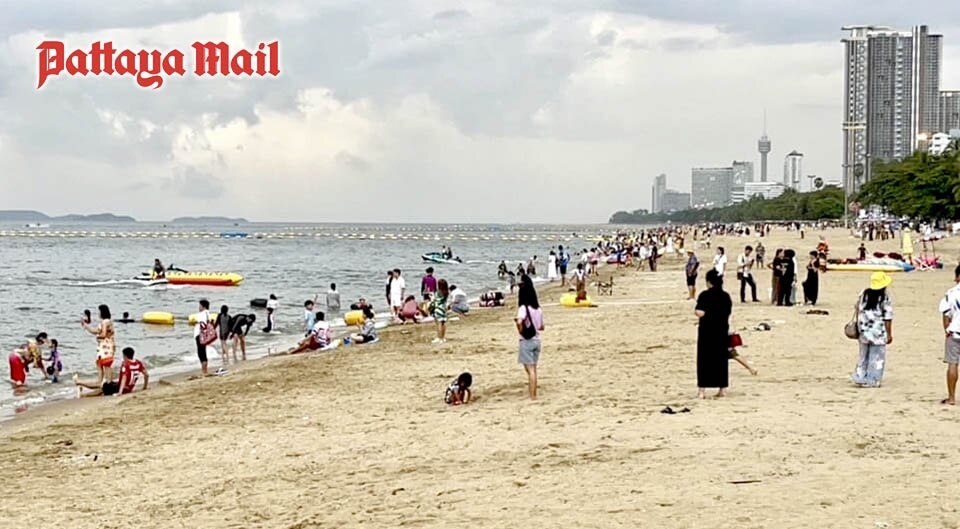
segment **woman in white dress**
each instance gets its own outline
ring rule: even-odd
[[[548,280],[553,281],[558,278],[557,257],[554,251],[549,252],[548,265]]]
[[[672,236],[668,236],[666,242],[666,256],[673,257],[675,253],[674,240]]]

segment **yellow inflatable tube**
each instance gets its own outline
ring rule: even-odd
[[[188,323],[191,325],[197,325],[197,314],[191,314],[188,318]],[[215,323],[218,317],[219,313],[210,312],[209,317],[211,323]]]
[[[168,312],[150,311],[152,312],[145,312],[142,316],[142,321],[147,324],[168,325],[173,325],[175,320],[174,315]]]
[[[365,319],[362,310],[356,310],[345,313],[344,317],[344,321],[346,325],[350,326],[359,325],[363,323]]]
[[[591,307],[596,307],[596,306],[589,297],[576,303],[576,293],[569,292],[561,295],[560,300],[560,305],[564,307],[578,308]]]

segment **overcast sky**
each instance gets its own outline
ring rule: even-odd
[[[689,191],[691,166],[725,166],[735,159],[759,161],[756,149],[763,109],[767,108],[771,177],[782,178],[783,156],[794,148],[805,154],[804,173],[839,177],[843,51],[842,24],[883,24],[904,28],[926,22],[945,39],[943,88],[960,89],[960,3],[939,3],[931,20],[914,19],[920,12],[900,1],[854,0],[842,3],[813,0],[504,1],[352,0],[246,2],[161,0],[123,3],[111,0],[33,2],[0,0],[0,209],[37,209],[53,214],[111,211],[151,221],[186,215],[243,216],[255,221],[604,222],[615,209],[649,208],[653,176],[667,172],[669,187]],[[87,48],[96,40],[113,40],[117,47],[189,50],[192,42],[212,40],[251,47],[264,40],[280,40],[280,78],[168,78],[160,90],[141,89],[130,77],[53,77],[37,91],[37,46],[43,39],[62,39],[72,48]]]

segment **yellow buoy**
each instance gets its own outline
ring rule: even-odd
[[[197,314],[191,314],[188,318],[188,323],[191,325],[197,325]],[[216,322],[219,313],[215,313],[211,312],[209,316],[211,324],[212,323]]]
[[[168,312],[153,311],[151,312],[147,312],[143,314],[142,319],[143,323],[149,324],[168,325],[173,325],[175,320],[174,315]]]
[[[346,325],[359,325],[363,323],[365,319],[363,311],[359,310],[356,310],[348,312],[344,315],[344,321]]]

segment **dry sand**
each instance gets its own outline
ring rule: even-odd
[[[513,309],[482,311],[451,326],[447,345],[431,346],[431,326],[390,332],[375,346],[341,348],[332,353],[272,360],[237,370],[229,376],[153,388],[144,394],[96,401],[95,405],[52,408],[0,426],[0,527],[83,528],[546,527],[750,528],[755,527],[960,528],[954,461],[960,456],[960,411],[937,404],[944,395],[941,330],[936,302],[952,283],[951,270],[897,274],[891,288],[896,318],[884,387],[858,390],[847,379],[856,361],[856,345],[841,334],[854,299],[867,282],[866,273],[830,273],[823,277],[820,296],[829,316],[806,315],[804,309],[735,304],[735,328],[753,327],[759,321],[779,321],[770,332],[744,331],[744,354],[761,371],[755,378],[731,362],[731,396],[721,400],[695,401],[695,326],[678,259],[655,273],[627,272],[616,280],[615,293],[593,310],[547,306],[539,402],[525,400],[525,376],[517,361]],[[463,369],[473,372],[478,401],[455,409],[441,404],[444,386]],[[817,240],[814,232],[801,243],[796,234],[780,231],[766,241],[769,259],[777,246],[792,246],[803,255]],[[857,242],[841,230],[828,233],[834,256],[853,256]],[[937,244],[950,270],[956,258],[959,240]],[[733,258],[750,239],[719,239]],[[664,405],[693,410],[685,414],[661,415]],[[895,250],[896,242],[870,244],[869,250]],[[765,295],[769,272],[758,275]]]

